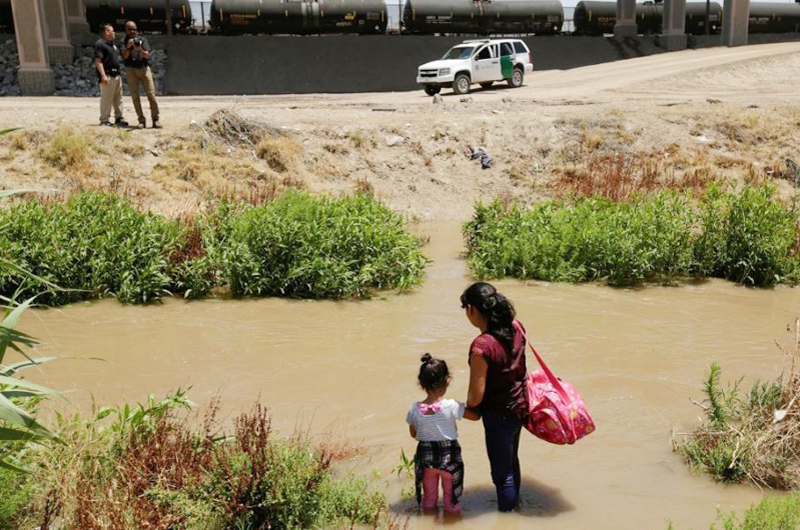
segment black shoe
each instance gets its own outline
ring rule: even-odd
[[[128,127],[129,125],[129,123],[122,118],[117,118],[115,121],[115,125],[118,127]]]
[[[154,119],[153,122],[152,127],[158,129],[162,128],[161,127],[160,121],[158,119]]]

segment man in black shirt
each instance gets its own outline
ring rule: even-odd
[[[110,125],[110,113],[113,105],[115,115],[115,125],[120,126],[128,126],[123,118],[122,105],[122,99],[121,66],[118,53],[118,49],[115,42],[115,32],[112,25],[107,24],[103,26],[102,37],[95,44],[95,65],[98,73],[100,94],[100,125]]]
[[[148,98],[153,128],[160,128],[159,117],[159,111],[155,96],[155,90],[153,78],[149,63],[149,59],[151,55],[151,48],[146,38],[137,35],[137,27],[135,22],[129,20],[126,24],[126,33],[123,43],[122,55],[126,69],[126,77],[133,103],[138,118],[139,128],[145,128],[146,122],[140,100],[140,87],[144,88],[145,93]]]

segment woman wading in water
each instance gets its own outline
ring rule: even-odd
[[[473,340],[469,352],[470,380],[466,407],[477,409],[482,416],[487,452],[490,463],[492,479],[497,491],[498,507],[499,511],[511,511],[518,505],[521,479],[518,455],[519,440],[524,418],[528,411],[526,392],[526,366],[524,329],[516,319],[513,305],[489,283],[475,283],[465,290],[460,299],[470,323],[482,332]]]

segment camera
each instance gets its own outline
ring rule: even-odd
[[[131,40],[133,40],[133,46],[138,48],[141,47],[143,42],[141,37],[135,37]]]

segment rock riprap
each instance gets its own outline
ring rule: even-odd
[[[56,88],[55,95],[72,96],[99,96],[99,91],[94,63],[94,51],[92,46],[77,46],[75,50],[75,58],[72,64],[53,66]],[[19,60],[16,43],[12,37],[0,38],[0,96],[15,96],[21,94],[18,79],[17,71],[19,67]],[[159,49],[155,49],[150,60],[157,94],[164,94],[166,51]],[[123,74],[123,89],[125,95],[129,95],[128,88]]]

